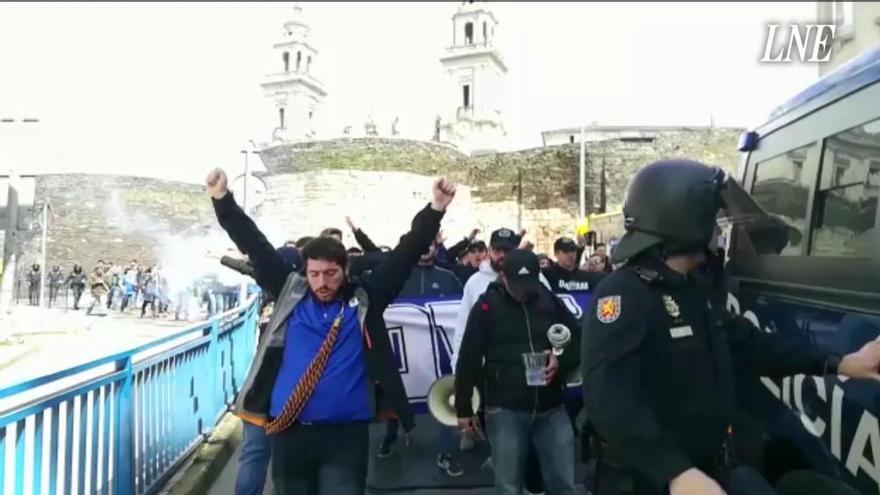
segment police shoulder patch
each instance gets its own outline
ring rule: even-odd
[[[601,297],[597,302],[597,318],[600,322],[608,324],[612,323],[619,318],[621,311],[621,299],[620,295]]]

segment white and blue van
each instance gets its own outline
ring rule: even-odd
[[[844,354],[859,349],[863,344],[880,336],[880,101],[880,45],[835,70],[772,112],[769,122],[743,135],[739,149],[745,154],[736,178],[766,212],[786,220],[790,232],[781,243],[756,242],[750,225],[732,227],[728,240],[729,308],[769,332],[800,332]],[[738,443],[759,462],[767,477],[775,483],[787,473],[806,470],[861,493],[880,494],[880,383],[800,375],[738,384],[744,417]]]

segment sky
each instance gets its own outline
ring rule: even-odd
[[[134,175],[199,182],[214,165],[240,172],[249,141],[268,142],[277,118],[259,84],[281,64],[271,45],[281,40],[282,25],[293,13],[292,3],[168,3],[0,3],[0,118],[37,117],[39,125],[0,125],[0,174],[13,163],[19,173],[87,172]],[[502,89],[503,113],[508,134],[502,150],[541,146],[541,131],[593,123],[612,125],[709,125],[751,127],[761,124],[772,109],[817,79],[815,64],[759,64],[768,22],[813,22],[816,3],[491,3],[497,19],[496,43],[509,69]],[[320,137],[339,137],[347,124],[359,130],[370,113],[385,134],[396,116],[403,136],[429,140],[435,116],[444,112],[440,99],[445,83],[439,58],[451,41],[452,17],[460,2],[406,3],[301,3],[311,28],[310,41],[319,51],[311,72],[324,82],[328,95],[320,112]]]

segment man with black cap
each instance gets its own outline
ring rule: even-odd
[[[748,213],[750,225],[761,221],[761,211],[749,210],[749,197],[719,169],[688,160],[661,161],[642,168],[629,184],[623,209],[626,233],[612,253],[613,261],[623,265],[600,283],[585,317],[582,352],[584,405],[599,440],[596,495],[634,494],[639,495],[723,495],[731,474],[731,423],[734,371],[755,378],[762,376],[774,378],[798,374],[838,374],[854,378],[870,378],[880,381],[880,342],[873,341],[845,357],[820,347],[805,333],[764,333],[744,318],[730,314],[712,298],[712,288],[700,284],[696,274],[711,254],[705,253],[715,231],[717,213],[723,207],[735,229],[741,213]]]
[[[463,334],[471,309],[479,296],[483,294],[489,285],[496,280],[504,265],[505,255],[510,251],[519,247],[522,238],[512,230],[507,228],[500,228],[491,233],[488,256],[479,266],[479,270],[468,279],[463,290],[463,294],[456,323],[453,346],[452,366],[455,370],[455,361],[460,347]],[[539,278],[543,284],[549,288],[549,284],[542,273]]]
[[[554,242],[554,252],[557,262],[542,272],[547,279],[552,290],[557,293],[567,293],[573,291],[588,291],[593,289],[603,277],[603,273],[590,272],[580,269],[577,265],[579,247],[573,239],[566,237],[561,237]]]
[[[564,377],[579,365],[579,346],[580,334],[577,320],[560,300],[540,282],[540,271],[537,256],[530,251],[517,249],[506,254],[500,281],[491,283],[472,308],[466,326],[455,371],[455,403],[461,431],[475,431],[478,423],[470,399],[475,386],[482,388],[486,411],[486,429],[491,446],[496,493],[503,495],[520,495],[523,490],[527,454],[530,446],[535,446],[546,492],[555,495],[576,494],[574,478],[574,434],[563,403]],[[548,338],[548,329],[557,324],[563,324],[570,331],[570,342],[557,353]]]
[[[464,330],[473,305],[491,283],[498,279],[498,275],[504,265],[504,257],[510,251],[518,247],[522,239],[512,229],[502,228],[493,232],[489,238],[489,246],[488,255],[479,266],[479,270],[468,278],[464,286],[464,290],[458,310],[458,316],[455,322],[455,334],[452,339],[452,370],[455,371],[455,362],[458,357],[458,350],[461,346],[461,340],[464,335]],[[475,440],[474,436],[469,433],[462,433],[461,446],[462,450],[472,450]],[[546,279],[542,273],[541,282],[549,288]]]
[[[500,228],[491,233],[489,246],[488,257],[479,265],[479,271],[471,276],[465,284],[456,322],[451,361],[452,370],[456,370],[456,362],[464,333],[471,310],[477,299],[484,293],[491,283],[495,282],[504,266],[506,254],[512,250],[517,249],[521,242],[521,236],[507,228]],[[463,450],[472,449],[475,442],[475,436],[468,432],[463,432],[460,445]],[[539,280],[549,289],[549,285],[545,277],[539,272]],[[538,470],[530,469],[530,481],[534,481],[532,475]],[[528,464],[533,467],[534,462]]]

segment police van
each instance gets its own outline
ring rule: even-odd
[[[739,145],[744,157],[736,177],[742,186],[768,214],[784,222],[785,228],[768,237],[766,226],[755,224],[733,225],[728,235],[729,310],[746,317],[764,331],[796,333],[845,355],[880,336],[880,91],[880,45],[835,70],[772,112],[769,122],[743,135]],[[740,454],[757,464],[782,493],[880,493],[880,382],[800,375],[738,384],[742,416],[734,426]],[[799,477],[801,485],[790,481]]]

